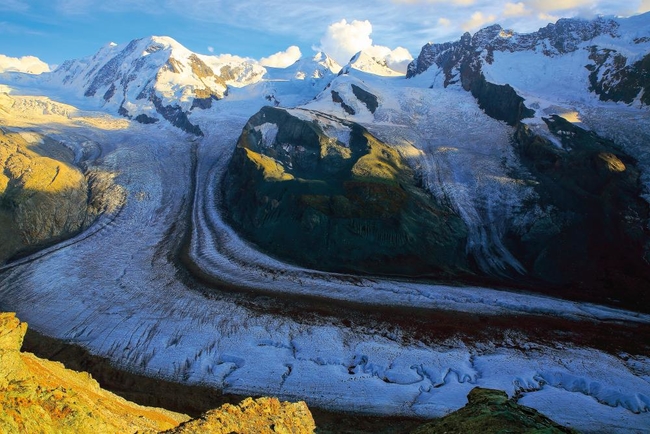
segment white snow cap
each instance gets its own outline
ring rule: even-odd
[[[314,49],[325,52],[337,62],[343,65],[347,64],[356,53],[363,51],[373,57],[384,60],[389,67],[399,72],[405,73],[407,65],[413,58],[406,48],[398,47],[393,50],[385,46],[373,45],[372,40],[370,36],[372,32],[372,24],[367,20],[361,21],[355,20],[349,23],[343,18],[341,21],[331,24],[328,28],[324,36],[320,39],[320,46]]]
[[[32,74],[40,74],[46,72],[50,72],[50,68],[48,64],[42,61],[38,58],[34,56],[25,56],[18,58],[10,57],[0,54],[0,72],[20,72]]]

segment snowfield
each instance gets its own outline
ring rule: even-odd
[[[510,146],[511,127],[487,117],[468,92],[436,85],[435,70],[409,80],[398,77],[382,77],[356,70],[337,78],[318,68],[302,75],[293,70],[284,75],[270,69],[270,75],[247,86],[228,88],[229,95],[205,110],[192,111],[188,118],[203,130],[203,138],[186,134],[164,122],[146,126],[114,116],[116,107],[83,100],[83,122],[75,119],[75,107],[66,106],[64,115],[43,109],[37,94],[78,107],[77,96],[47,83],[5,74],[0,79],[15,94],[23,94],[25,103],[9,113],[6,127],[27,133],[34,130],[51,136],[103,168],[119,173],[115,180],[128,192],[125,206],[112,215],[105,215],[80,235],[0,268],[0,310],[14,311],[35,330],[79,345],[129,371],[191,384],[209,385],[228,393],[277,396],[332,410],[367,414],[437,417],[464,406],[468,391],[477,386],[501,389],[562,424],[584,432],[646,432],[650,424],[650,355],[608,352],[563,341],[548,343],[515,331],[489,342],[450,337],[425,339],[400,325],[364,318],[360,310],[348,309],[359,317],[342,318],[328,313],[337,302],[369,310],[412,308],[436,318],[438,312],[514,316],[520,322],[545,317],[578,322],[649,327],[650,315],[602,306],[480,287],[459,287],[326,273],[288,264],[260,252],[226,225],[220,208],[221,178],[244,124],[265,104],[280,104],[306,119],[315,119],[314,112],[359,122],[381,139],[396,146],[423,175],[428,191],[458,212],[469,228],[468,251],[473,252],[484,269],[495,271],[522,267],[500,242],[506,224],[522,224],[534,216],[518,214],[522,203],[535,193],[511,174],[523,172]],[[607,103],[618,111],[600,112],[598,103],[568,96],[566,100],[541,101],[542,82],[521,76],[521,82],[510,82],[528,101],[537,99],[541,110],[556,105],[577,113],[584,124],[620,141],[640,163],[649,186],[650,155],[641,142],[650,143],[650,132],[623,127],[645,121],[649,110]],[[379,108],[372,114],[351,90],[352,83],[379,97]],[[356,111],[352,116],[330,97],[333,89]],[[492,69],[489,79],[518,77],[517,71]],[[177,252],[200,280],[189,276],[177,258]],[[261,126],[266,141],[275,135],[273,125]],[[343,140],[350,133],[343,128],[335,132]],[[303,310],[303,306],[323,306],[329,309]],[[33,123],[20,123],[29,116]],[[580,62],[569,57],[562,62]]]

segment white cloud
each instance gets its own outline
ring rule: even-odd
[[[398,47],[393,50],[384,46],[373,45],[363,50],[372,57],[385,60],[388,67],[393,70],[402,73],[406,73],[408,64],[413,60],[413,57],[407,49],[402,47]]]
[[[414,58],[406,48],[398,47],[393,50],[385,46],[377,45],[373,45],[373,41],[370,36],[372,32],[372,24],[368,21],[358,21],[356,20],[349,23],[344,19],[330,25],[327,30],[325,35],[320,39],[320,46],[314,48],[326,53],[338,63],[344,66],[358,51],[363,51],[372,57],[379,59],[385,60],[388,67],[398,72],[405,73],[407,65]]]
[[[213,56],[209,56],[216,62],[222,64],[235,64],[247,62],[252,63],[257,63],[257,61],[253,59],[231,54],[225,53],[217,55]]]
[[[487,24],[496,21],[496,16],[492,14],[487,16],[482,13],[483,12],[478,11],[471,15],[470,20],[464,22],[461,27],[465,31],[477,30]]]
[[[451,24],[451,20],[448,19],[448,18],[440,17],[437,22],[438,24],[439,25],[443,27],[449,27]]]
[[[24,56],[20,58],[10,57],[0,54],[0,72],[12,71],[15,72],[21,72],[33,74],[39,74],[50,71],[50,66],[38,58],[33,56]]]
[[[355,20],[348,24],[347,20],[343,19],[341,21],[331,24],[328,28],[325,34],[320,40],[320,46],[318,50],[325,52],[339,64],[344,65],[348,63],[351,57],[358,52],[372,46],[372,39],[369,37],[372,32],[372,25],[368,20],[362,21]]]
[[[637,11],[639,13],[644,13],[650,11],[650,0],[642,0],[639,7]]]
[[[506,17],[516,17],[530,15],[531,11],[527,9],[526,5],[522,1],[517,3],[506,3],[504,7],[503,14]]]
[[[532,7],[537,11],[546,12],[550,12],[561,11],[579,8],[588,5],[592,5],[594,4],[593,0],[534,0],[530,2]]]
[[[270,56],[260,59],[259,63],[263,66],[283,68],[291,65],[301,58],[302,54],[298,46],[291,46],[287,48],[287,50],[278,52]]]
[[[210,46],[208,46],[207,49],[210,53],[214,53],[214,47]]]
[[[540,20],[547,23],[555,23],[558,19],[559,21],[560,17],[549,14],[548,13],[540,12],[537,16],[539,20]]]

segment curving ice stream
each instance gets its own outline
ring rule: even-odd
[[[127,128],[105,129],[53,123],[31,126],[80,149],[91,140],[101,149],[96,164],[119,173],[116,181],[129,191],[125,206],[114,215],[104,216],[85,232],[76,237],[0,269],[0,309],[14,311],[39,332],[78,344],[130,371],[192,384],[207,384],[231,393],[278,396],[333,410],[386,415],[440,416],[465,405],[467,393],[475,386],[498,388],[521,396],[518,402],[538,409],[560,423],[588,432],[642,432],[650,426],[650,359],[647,354],[609,353],[592,347],[575,345],[558,337],[558,342],[533,338],[516,329],[499,333],[494,340],[465,339],[462,334],[441,336],[392,322],[390,313],[378,321],[372,312],[379,309],[414,308],[432,324],[452,311],[489,316],[518,315],[517,321],[548,317],[593,324],[627,324],[630,328],[650,326],[650,316],[606,307],[478,287],[455,287],[330,274],[288,265],[260,253],[225,224],[219,210],[220,178],[244,123],[263,104],[237,99],[236,92],[231,101],[195,117],[206,134],[198,139],[168,127],[129,124]],[[383,124],[376,127],[377,134],[391,135],[405,126],[387,114]],[[188,274],[177,253],[183,252],[200,280]],[[429,165],[440,168],[446,157],[430,157]],[[462,177],[456,195],[464,194],[460,187],[476,182]],[[499,263],[510,260],[502,251],[497,256]],[[418,143],[423,148],[443,145]]]

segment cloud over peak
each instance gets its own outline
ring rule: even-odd
[[[405,72],[407,64],[414,58],[406,48],[400,47],[393,49],[379,45],[373,45],[373,41],[370,36],[373,30],[372,25],[368,20],[361,21],[355,20],[349,23],[344,18],[342,20],[334,23],[329,26],[320,41],[320,46],[314,47],[316,50],[325,52],[338,63],[342,65],[347,64],[354,55],[360,51],[364,51],[371,56],[380,59],[385,60],[388,67],[399,72]]]

